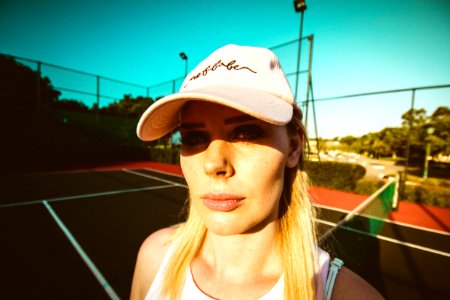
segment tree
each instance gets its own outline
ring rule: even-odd
[[[38,110],[38,101],[41,106],[49,106],[57,102],[60,92],[54,89],[50,81],[47,77],[42,78],[38,72],[34,71],[30,68],[22,64],[17,62],[12,58],[8,56],[0,54],[0,100],[5,111],[10,111],[8,116],[12,116],[11,112],[25,114],[34,112]],[[39,91],[39,97],[38,97],[38,89]]]
[[[426,122],[427,121],[426,110],[422,108],[423,109],[411,109],[406,112],[401,116],[402,120],[402,124],[405,126],[410,126],[413,128],[415,128],[423,126]]]
[[[126,94],[123,99],[117,102],[112,103],[105,107],[99,110],[102,113],[119,116],[130,117],[140,117],[143,113],[153,102],[152,98],[142,97],[140,96],[136,98],[132,98],[131,94]]]
[[[435,129],[431,137],[431,141],[432,149],[431,153],[434,154],[441,153],[445,155],[450,155],[450,109],[447,107],[438,107],[430,117],[429,120],[429,124]]]
[[[355,142],[359,139],[358,138],[353,136],[344,136],[346,137],[342,137],[339,141],[342,143],[346,144],[350,146]]]
[[[379,137],[384,143],[388,147],[385,153],[387,156],[391,155],[394,159],[399,155],[404,154],[407,144],[407,131],[403,128],[397,128],[385,128],[379,133]]]
[[[58,109],[71,111],[88,112],[89,108],[83,103],[77,100],[69,99],[63,99],[55,103],[51,106],[54,108]]]

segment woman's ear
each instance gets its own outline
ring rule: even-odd
[[[291,168],[295,167],[297,166],[299,162],[300,156],[303,150],[303,145],[302,138],[299,130],[296,135],[292,136],[290,140],[290,151],[289,151],[286,163],[286,167]]]

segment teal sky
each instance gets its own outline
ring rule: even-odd
[[[182,50],[189,56],[189,70],[216,48],[229,43],[269,47],[298,39],[300,14],[294,12],[293,1],[276,0],[180,1],[147,0],[107,1],[3,0],[0,4],[0,52],[37,60],[146,86],[152,85],[184,75],[184,63],[178,55]],[[434,85],[450,84],[450,0],[407,0],[355,1],[309,0],[304,20],[303,36],[314,34],[312,74],[315,99],[358,93]],[[353,98],[344,100],[316,101],[316,112],[319,135],[328,138],[347,135],[359,135],[389,126],[400,126],[401,114],[411,107],[411,93]],[[44,68],[43,73],[49,76],[55,86],[83,90],[95,93],[96,81],[92,78]],[[450,88],[417,92],[415,106],[431,113],[439,106],[450,104]],[[294,72],[296,67],[297,45],[292,45],[275,50],[286,72]],[[136,95],[145,94],[144,90],[104,82],[100,92],[119,98],[125,93]],[[150,90],[151,97],[170,93],[172,85],[167,84]],[[303,42],[301,70],[307,67],[309,43]],[[306,78],[303,74],[300,78],[299,101],[305,100]],[[94,99],[76,94],[63,93],[64,97],[81,99],[91,106]],[[312,127],[308,125],[311,137],[315,135]],[[112,100],[102,99],[102,105]],[[291,84],[295,82],[294,77],[289,77]]]

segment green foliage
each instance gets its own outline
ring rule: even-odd
[[[426,110],[422,108],[423,109],[411,109],[406,112],[401,116],[402,120],[402,124],[405,126],[410,126],[414,128],[417,128],[423,126],[426,122],[427,121]]]
[[[148,158],[152,161],[154,161],[175,164],[179,164],[180,152],[180,147],[175,145],[170,145],[166,146],[160,145],[156,145],[158,146],[153,146],[148,148]]]
[[[404,128],[386,128],[381,131],[374,133],[369,133],[359,138],[349,137],[345,137],[340,141],[347,144],[349,144],[352,150],[358,153],[366,153],[371,156],[376,158],[395,156],[403,154],[407,143],[407,130]]]
[[[407,178],[409,178],[407,180],[416,184],[421,184],[431,186],[435,186],[447,188],[450,188],[450,178],[432,178],[430,177],[426,179],[422,178],[423,173],[418,176],[413,175],[409,173]],[[443,166],[442,171],[448,174],[450,169],[450,164],[446,163],[441,165],[445,165]]]
[[[434,129],[433,133],[430,140],[432,147],[431,152],[432,154],[441,153],[450,154],[450,109],[447,107],[439,107],[431,116],[430,124]]]
[[[342,138],[341,137],[340,142],[348,145],[352,145],[354,143],[358,140],[358,138],[351,136],[347,136]]]
[[[341,143],[349,146],[354,152],[361,153],[365,153],[370,156],[378,158],[391,156],[395,158],[399,156],[406,157],[406,151],[409,137],[410,151],[410,163],[417,164],[423,164],[424,154],[426,144],[431,143],[431,155],[441,154],[446,155],[450,155],[450,109],[447,107],[438,107],[432,115],[427,116],[425,109],[416,109],[405,112],[402,116],[402,127],[386,128],[379,132],[365,134],[359,138],[351,136],[344,137],[340,139]],[[427,130],[431,127],[435,130],[431,135]]]
[[[446,208],[450,208],[450,189],[441,187],[425,185],[406,185],[405,190],[404,200],[420,204],[430,205],[442,207]]]
[[[404,195],[399,199],[411,202],[421,204],[450,208],[450,189],[443,184],[444,180],[427,180],[414,184],[409,184],[405,186]],[[356,187],[353,192],[363,195],[371,195],[386,183],[384,180],[368,179],[365,178],[358,181]],[[410,181],[411,176],[408,176]]]
[[[46,77],[42,78],[38,72],[34,71],[30,68],[22,64],[17,62],[12,58],[8,56],[0,54],[0,98],[2,105],[4,111],[8,111],[8,115],[14,116],[11,111],[15,113],[19,111],[21,114],[34,112],[38,110],[38,102],[40,106],[49,106],[57,102],[60,92],[55,90],[51,84],[50,80]]]
[[[100,113],[104,114],[120,116],[127,117],[140,117],[143,113],[154,101],[150,98],[140,96],[136,98],[132,98],[131,95],[124,95],[124,98],[117,102],[112,103],[105,107],[100,109]]]
[[[385,181],[381,180],[364,178],[357,182],[355,189],[352,191],[358,194],[365,195],[370,195],[377,191],[380,188],[385,184]]]
[[[327,187],[344,191],[352,191],[355,189],[357,181],[363,177],[364,177],[366,171],[363,166],[356,164],[333,162],[322,162],[310,161],[306,163],[306,171],[308,174],[313,185],[323,187]]]
[[[87,112],[89,111],[89,108],[83,103],[77,100],[67,99],[63,99],[56,102],[52,105],[52,107],[57,109],[70,111]]]

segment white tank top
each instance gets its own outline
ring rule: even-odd
[[[173,251],[173,245],[171,245],[165,255],[151,286],[144,300],[164,300],[169,298],[162,295],[161,291],[163,283],[163,279],[166,267]],[[190,267],[186,270],[186,277],[180,300],[190,300],[194,299],[199,300],[209,300],[213,299],[206,295],[198,288],[193,279]],[[320,278],[321,282],[318,286],[323,288],[320,294],[325,295],[325,284],[327,277],[330,260],[330,257],[328,253],[319,248],[318,247],[319,266],[320,274],[316,274],[316,277]],[[283,274],[270,291],[260,298],[258,300],[276,300],[283,299],[284,289],[284,277]]]

